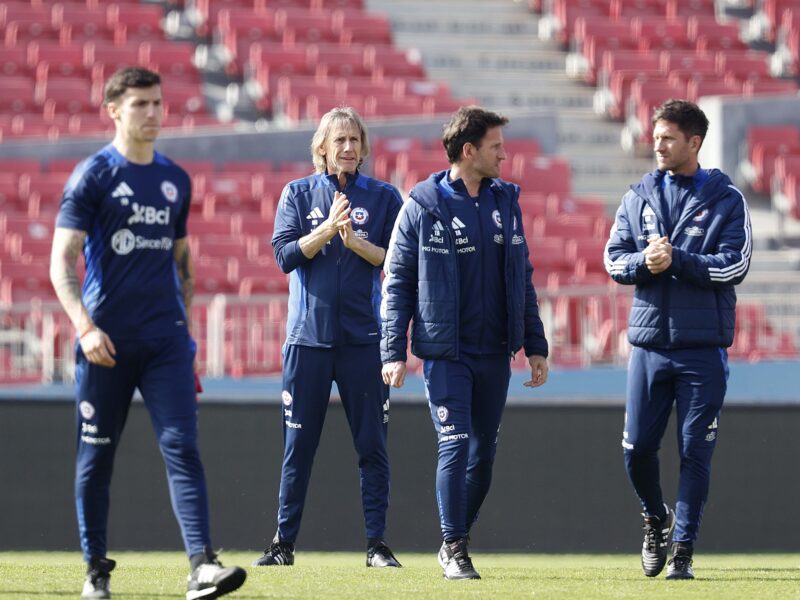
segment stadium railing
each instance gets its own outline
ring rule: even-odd
[[[278,375],[281,368],[281,347],[285,338],[287,311],[286,294],[222,294],[198,296],[192,307],[192,328],[198,343],[198,358],[202,376],[216,378]],[[599,284],[575,287],[545,286],[539,290],[540,310],[551,347],[551,362],[555,368],[585,368],[602,365],[625,366],[630,349],[626,337],[626,323],[631,301],[631,287]],[[0,385],[71,382],[74,377],[75,331],[57,302],[35,300],[0,311]],[[779,291],[754,293],[747,291],[739,293],[736,341],[729,351],[731,359],[752,361],[796,359],[800,354],[800,298]],[[412,372],[419,372],[420,361],[409,355],[409,367]],[[512,363],[515,369],[525,369],[527,362],[518,358]]]

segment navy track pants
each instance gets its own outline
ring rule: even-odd
[[[387,445],[389,390],[382,380],[379,346],[375,344],[351,345],[329,348],[319,348],[288,344],[284,350],[283,385],[283,420],[284,452],[279,496],[278,537],[281,541],[295,543],[299,530],[314,458],[319,443],[330,398],[332,382],[336,382],[352,435],[358,458],[362,501],[367,538],[382,539],[385,531],[390,479]]]
[[[118,340],[114,342],[117,353],[115,367],[109,368],[90,364],[78,346],[76,359],[77,423],[77,451],[75,493],[81,545],[85,559],[105,557],[107,549],[107,526],[110,502],[110,487],[115,455],[121,437],[135,389],[139,388],[149,414],[166,467],[172,506],[180,527],[185,548],[189,556],[202,552],[204,546],[210,546],[208,497],[205,478],[198,447],[197,405],[193,371],[193,357],[188,335],[148,340]]]
[[[625,428],[622,441],[626,468],[646,515],[663,517],[665,511],[660,481],[658,453],[673,404],[676,408],[678,448],[680,456],[680,468],[676,514],[676,526],[673,537],[674,542],[692,543],[696,540],[709,488],[711,459],[718,437],[719,418],[727,386],[728,371],[726,350],[721,348],[702,348],[671,350],[659,350],[634,347],[630,358],[628,374]]]
[[[506,356],[475,357],[463,354],[458,360],[426,360],[423,365],[426,392],[434,426],[438,436],[438,463],[436,477],[436,494],[443,540],[450,541],[466,536],[477,519],[480,508],[489,491],[501,420],[506,401],[510,376],[510,359]]]

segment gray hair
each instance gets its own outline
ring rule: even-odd
[[[351,107],[342,106],[334,108],[323,116],[318,127],[311,140],[310,149],[313,163],[317,173],[322,173],[326,171],[327,164],[326,157],[321,153],[321,149],[331,132],[334,125],[343,122],[354,123],[360,131],[361,139],[361,154],[358,166],[359,168],[369,154],[369,146],[367,129],[363,121],[356,111]]]

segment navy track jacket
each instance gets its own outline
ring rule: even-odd
[[[298,240],[309,233],[327,218],[337,186],[336,176],[319,173],[289,183],[284,189],[277,209],[272,243],[277,263],[285,273],[290,273],[289,306],[286,343],[325,348],[348,344],[378,343],[380,336],[379,307],[380,299],[380,267],[374,266],[343,245],[341,238],[337,235],[310,260],[302,253]],[[358,173],[348,176],[343,191],[350,201],[352,227],[355,235],[377,246],[387,249],[393,225],[402,202],[398,192],[393,186]]]
[[[646,175],[626,193],[618,210],[605,251],[604,259],[607,272],[618,283],[636,286],[628,324],[628,339],[632,345],[651,348],[670,349],[701,347],[729,347],[734,338],[736,296],[733,286],[742,282],[748,272],[752,250],[752,231],[746,199],[722,171],[711,169],[703,186],[688,197],[671,231],[665,231],[666,218],[661,213],[660,193],[665,172],[657,170]],[[655,275],[647,269],[642,251],[648,244],[648,237],[667,236],[673,247],[672,264],[665,272]]]
[[[415,186],[400,212],[394,229],[384,265],[385,276],[381,306],[382,329],[381,356],[383,362],[405,361],[407,357],[407,330],[412,318],[411,349],[416,356],[425,359],[457,359],[459,355],[459,303],[470,300],[459,298],[459,291],[455,239],[447,206],[438,189],[439,182],[449,173],[441,170]],[[532,279],[533,270],[522,226],[521,210],[518,202],[519,186],[494,178],[490,189],[496,194],[504,239],[506,300],[508,319],[508,351],[511,355],[524,346],[526,355],[548,356],[548,349]]]

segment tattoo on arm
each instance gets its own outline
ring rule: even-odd
[[[80,281],[77,274],[77,260],[83,249],[87,232],[71,229],[57,228],[54,235],[51,255],[50,278],[58,298],[68,315],[79,332],[84,332],[93,324],[82,302]]]

